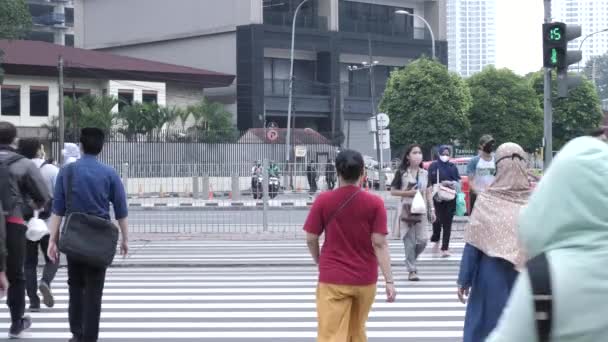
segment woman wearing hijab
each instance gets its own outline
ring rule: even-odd
[[[552,321],[550,335],[545,341],[556,342],[594,342],[605,341],[608,334],[608,305],[605,305],[608,292],[608,207],[608,144],[592,137],[582,137],[572,141],[561,150],[538,185],[528,204],[519,217],[519,236],[530,260],[542,254],[547,258],[552,296]],[[492,342],[511,342],[515,341],[538,342],[535,320],[535,309],[529,272],[525,270],[518,277],[507,305],[498,325],[487,341]]]
[[[64,158],[64,162],[63,166],[67,165],[76,161],[81,158],[80,157],[80,149],[77,144],[71,143],[65,143],[62,152]]]
[[[466,303],[466,296],[470,293],[466,313],[464,331],[464,342],[476,342],[483,341],[495,327],[505,305],[518,274],[516,268],[525,262],[525,257],[517,236],[517,219],[522,208],[527,204],[531,191],[531,186],[528,179],[526,153],[518,144],[507,143],[500,146],[496,152],[496,178],[487,190],[479,195],[476,207],[465,232],[465,246],[461,262],[458,283],[458,296],[462,304]]]
[[[433,233],[430,241],[435,244],[433,248],[434,252],[438,252],[441,235],[443,230],[443,237],[441,247],[442,257],[449,257],[449,245],[453,220],[456,210],[456,199],[449,201],[438,201],[434,197],[434,207],[436,211],[436,219],[433,225]],[[438,151],[438,159],[431,164],[428,171],[428,186],[431,187],[439,182],[442,185],[457,190],[460,185],[460,177],[458,169],[454,164],[450,162],[451,151],[448,146],[441,146]]]

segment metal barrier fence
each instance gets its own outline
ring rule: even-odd
[[[315,196],[328,188],[326,164],[277,164],[282,176],[280,177],[281,187],[273,188],[270,184],[269,170],[270,164],[266,159],[262,166],[261,183],[259,187],[252,180],[252,165],[240,163],[219,165],[214,164],[164,165],[124,165],[119,169],[129,197],[130,216],[129,223],[132,231],[136,233],[160,233],[183,234],[199,233],[214,234],[243,234],[278,233],[295,237],[302,234],[301,230]],[[390,222],[396,220],[398,200],[385,191],[375,191],[376,195],[382,197],[385,201]],[[308,176],[312,176],[309,167],[316,169],[318,189],[314,193],[308,183]],[[293,187],[285,186],[283,182],[292,182]],[[172,173],[174,177],[163,177]],[[374,191],[368,187],[366,191]]]
[[[199,200],[222,199],[261,199],[261,184],[258,180],[258,175],[254,174],[255,163],[192,164],[157,164],[131,165],[126,163],[116,168],[120,171],[129,198],[137,199],[137,203],[162,203],[167,199],[192,199]],[[333,170],[328,172],[328,163],[275,163],[278,177],[271,177],[270,192],[270,199],[290,199],[299,198],[295,195],[311,195],[318,191],[327,190],[337,185],[337,174]],[[378,171],[369,169],[367,181],[364,186],[379,191]],[[392,179],[392,173],[386,173],[385,178],[388,185]],[[267,180],[269,176],[259,175],[261,180]],[[269,172],[269,167],[261,167],[262,171]]]

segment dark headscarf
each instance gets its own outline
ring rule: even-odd
[[[439,146],[437,160],[434,161],[429,168],[428,173],[429,171],[429,185],[437,183],[437,172],[439,172],[439,181],[460,181],[460,176],[457,167],[452,163],[450,161],[446,162],[441,161],[440,156],[447,150],[451,151],[450,147],[446,145]]]

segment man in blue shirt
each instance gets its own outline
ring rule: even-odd
[[[60,259],[57,247],[59,235],[59,227],[62,219],[66,214],[66,193],[71,189],[72,201],[71,212],[80,212],[110,220],[110,202],[113,206],[115,217],[118,222],[122,236],[121,243],[121,253],[125,257],[128,251],[127,203],[124,188],[120,178],[114,169],[98,161],[97,156],[102,150],[105,138],[103,131],[96,128],[83,128],[80,140],[83,157],[77,161],[63,168],[58,175],[54,193],[53,212],[49,225],[50,237],[48,256],[56,262]],[[73,338],[69,341],[76,342],[85,342],[97,341],[98,337],[102,298],[106,272],[106,268],[96,268],[68,257],[69,311],[69,318],[70,328]],[[66,173],[70,168],[73,175],[72,184],[68,186]]]

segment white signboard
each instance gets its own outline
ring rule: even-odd
[[[301,158],[305,157],[307,153],[307,149],[306,146],[295,146],[295,155],[297,158]]]
[[[378,123],[380,127],[380,129],[386,129],[389,125],[390,121],[388,115],[384,113],[379,113],[377,116]],[[376,132],[376,116],[372,116],[368,121],[369,131],[372,132]]]
[[[384,150],[390,149],[390,130],[386,129],[387,130],[381,130],[379,134],[379,138],[381,147]],[[372,134],[373,140],[374,150],[377,149],[375,133],[373,136]]]

